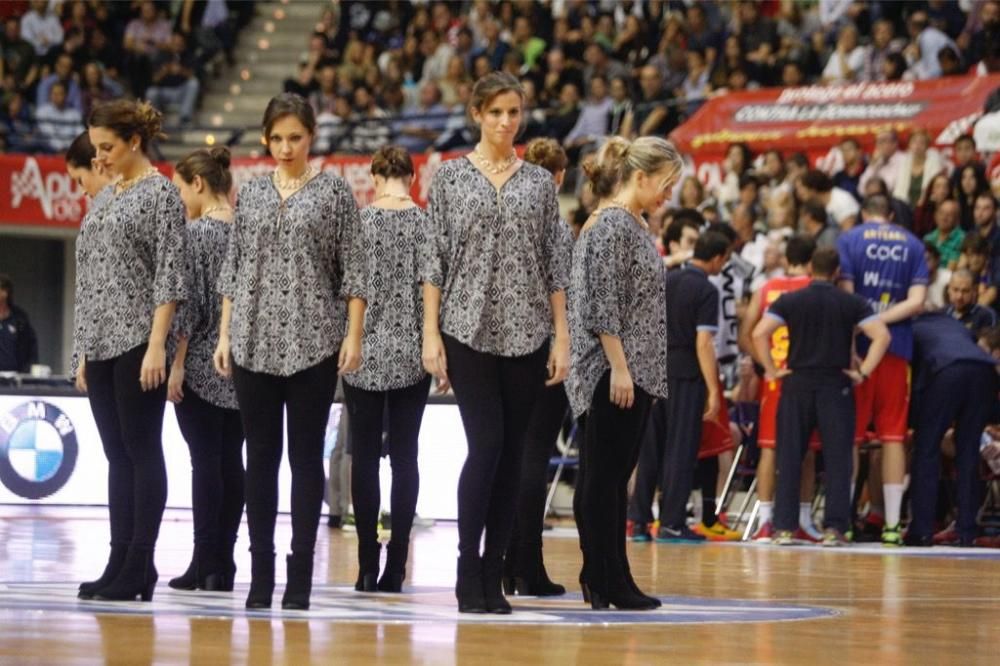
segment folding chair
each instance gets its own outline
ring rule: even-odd
[[[549,463],[549,467],[555,467],[554,475],[545,501],[544,516],[548,516],[563,473],[568,468],[577,468],[579,464],[579,448],[575,441],[578,434],[578,422],[573,419],[573,423],[566,436],[561,429],[556,444],[558,455],[551,457]]]

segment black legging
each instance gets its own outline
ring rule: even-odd
[[[637,461],[641,438],[645,427],[652,398],[636,384],[634,404],[630,409],[622,409],[610,403],[610,370],[597,383],[588,414],[577,492],[580,496],[576,509],[581,545],[584,552],[584,577],[591,588],[606,595],[609,587],[621,588],[627,584],[628,563],[624,547],[628,482]]]
[[[246,507],[251,552],[266,556],[274,553],[274,532],[278,506],[278,475],[283,449],[283,411],[287,409],[288,454],[292,477],[291,491],[292,553],[306,555],[313,554],[322,505],[325,481],[323,466],[324,438],[337,379],[337,358],[333,356],[288,377],[250,371],[233,363],[233,378],[247,442]]]
[[[344,383],[345,402],[350,416],[349,423],[352,451],[351,485],[357,531],[359,542],[370,544],[377,540],[377,524],[381,501],[379,468],[383,447],[384,426],[388,423],[388,446],[392,472],[391,500],[392,540],[399,543],[408,542],[415,513],[419,490],[418,439],[423,415],[429,394],[430,375],[408,387],[387,391],[369,391]]]
[[[564,386],[560,384],[542,389],[533,410],[526,433],[516,511],[516,518],[506,558],[514,560],[509,566],[516,575],[534,576],[536,566],[540,564],[549,463],[559,433],[566,416],[568,404]]]
[[[214,564],[230,566],[225,557],[231,558],[244,506],[243,428],[239,411],[216,406],[199,397],[191,387],[185,384],[183,388],[183,400],[174,407],[179,427],[189,447],[192,467],[192,509],[194,525],[194,543]]]
[[[479,352],[444,334],[449,377],[456,396],[468,444],[468,454],[460,476],[458,492],[459,565],[471,568],[480,562],[480,543],[485,530],[485,545],[482,556],[485,560],[500,561],[509,541],[513,523],[525,433],[538,394],[544,385],[548,343],[526,356],[505,357]]]
[[[87,360],[85,370],[89,400],[109,465],[108,487],[111,545],[151,549],[155,546],[167,496],[167,479],[162,447],[162,427],[166,396],[166,383],[151,391],[142,391],[139,382],[142,361],[148,345],[143,344],[109,360]]]

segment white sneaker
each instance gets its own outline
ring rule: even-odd
[[[800,524],[800,529],[806,533],[811,538],[817,542],[823,541],[823,534],[810,520],[810,524]]]

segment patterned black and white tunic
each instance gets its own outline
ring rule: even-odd
[[[148,342],[155,309],[164,304],[186,300],[186,285],[184,271],[185,237],[185,215],[178,189],[164,176],[157,174],[140,180],[121,193],[115,193],[113,183],[98,194],[82,223],[76,246],[76,269],[74,355],[76,359],[107,360]]]
[[[248,370],[287,377],[337,354],[346,330],[346,297],[364,298],[363,259],[353,241],[359,222],[358,210],[349,186],[342,178],[323,172],[283,201],[269,176],[258,177],[242,185],[238,195],[234,225],[218,288],[220,293],[232,300],[231,351],[235,363]]]
[[[610,366],[600,341],[600,333],[620,337],[633,383],[654,397],[667,397],[667,348],[665,286],[662,261],[651,238],[625,209],[613,207],[602,211],[593,225],[581,233],[574,247],[571,284],[568,303],[571,338],[571,365],[567,383],[567,392],[574,415],[582,414],[590,407],[596,385]]]
[[[364,258],[367,302],[364,325],[361,368],[343,379],[352,386],[370,391],[385,391],[407,387],[419,382],[425,375],[421,360],[423,315],[422,291],[419,279],[420,258],[426,238],[427,213],[418,206],[395,211],[371,206],[362,210],[360,216],[360,232],[357,237]]]
[[[188,282],[188,300],[179,306],[174,322],[174,335],[188,338],[188,347],[185,362],[185,384],[201,398],[212,405],[229,409],[238,409],[233,382],[214,371],[213,356],[218,339],[222,300],[217,291],[216,286],[228,246],[232,225],[211,217],[202,217],[187,223],[186,274]]]
[[[549,296],[568,287],[570,255],[563,240],[566,225],[560,221],[554,182],[550,173],[537,165],[524,163],[499,190],[465,157],[444,162],[434,177],[429,194],[429,243],[421,279],[442,289],[440,330],[477,351],[503,356],[522,356],[536,351],[552,332],[552,316]]]

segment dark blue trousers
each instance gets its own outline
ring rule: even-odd
[[[852,387],[846,375],[834,373],[811,374],[794,372],[783,380],[781,396],[777,416],[777,435],[776,458],[777,472],[774,517],[774,527],[779,530],[795,530],[799,523],[799,508],[801,465],[812,429],[818,429],[823,446],[826,496],[824,518],[824,526],[846,532],[849,526],[850,506],[850,488],[852,473],[855,418],[855,407]]]
[[[973,538],[976,533],[976,513],[979,503],[977,478],[980,437],[987,423],[996,397],[997,377],[992,366],[971,361],[955,363],[936,373],[920,394],[915,404],[915,435],[911,474],[911,499],[912,519],[908,533],[916,537],[927,537],[932,535],[940,472],[941,442],[948,428],[954,423],[957,478],[957,529],[961,538]]]

